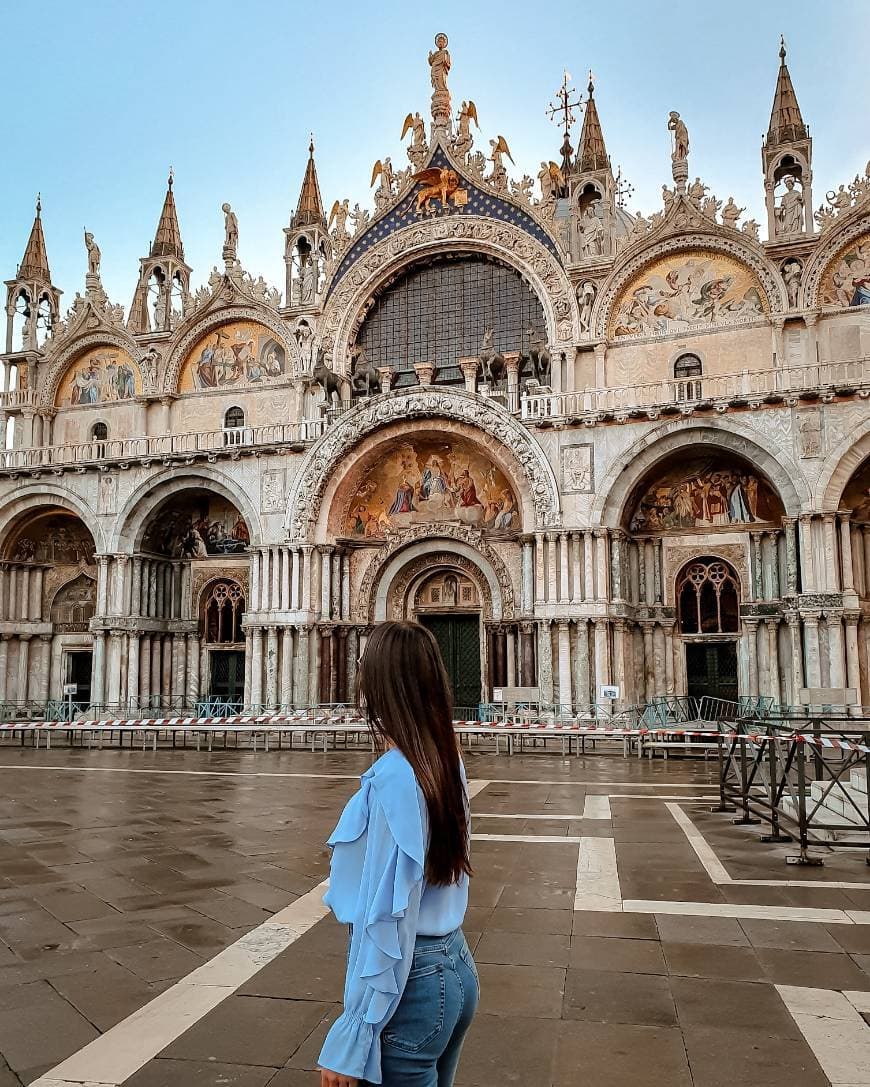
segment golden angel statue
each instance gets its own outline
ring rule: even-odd
[[[558,165],[552,161],[541,163],[541,169],[537,175],[541,189],[541,203],[546,203],[558,195],[565,183],[562,171]]]
[[[346,226],[348,218],[350,214],[349,201],[350,200],[346,199],[342,201],[336,200],[332,207],[328,223],[328,229],[331,229],[334,221],[335,225],[334,237],[339,241],[345,240],[349,237]]]
[[[479,121],[475,103],[471,100],[463,100],[457,118],[457,133],[453,146],[454,153],[463,158],[471,149],[473,145],[473,138],[470,127],[472,120],[479,129]]]
[[[404,123],[401,136],[403,140],[410,130],[413,139],[407,150],[408,158],[416,169],[421,169],[425,162],[429,150],[425,134],[425,124],[419,112],[413,114],[409,112]]]
[[[375,195],[376,206],[379,210],[390,202],[394,194],[394,174],[390,157],[385,157],[383,161],[379,159],[374,163],[370,184],[371,188],[380,178],[380,183]]]
[[[486,180],[498,191],[507,191],[507,173],[502,156],[506,154],[514,166],[515,164],[504,136],[499,135],[497,140],[490,139],[491,152],[489,159],[493,164],[491,173]]]

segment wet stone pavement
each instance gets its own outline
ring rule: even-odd
[[[759,843],[757,827],[733,827],[729,816],[711,812],[715,767],[698,759],[645,762],[614,755],[502,757],[467,755],[473,790],[475,880],[465,929],[479,967],[483,999],[460,1066],[457,1087],[564,1087],[585,1082],[601,1087],[715,1087],[736,1083],[797,1087],[870,1084],[870,883],[863,852],[840,852],[819,869],[786,866],[788,846]],[[316,1087],[316,1054],[341,1000],[346,937],[319,904],[329,864],[324,842],[370,757],[360,754],[26,750],[0,747],[0,1087],[96,1083],[142,1087]]]

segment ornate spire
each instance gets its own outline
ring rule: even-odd
[[[774,146],[806,139],[809,131],[803,121],[786,61],[786,50],[783,36],[781,42],[779,53],[780,65],[775,94],[767,136],[767,146]]]
[[[325,224],[325,219],[314,159],[314,144],[312,135],[309,146],[309,158],[307,163],[297,208],[291,222],[291,227]]]
[[[607,153],[596,105],[593,95],[594,87],[591,71],[588,86],[588,99],[586,103],[579,147],[576,159],[577,170],[581,172],[610,169],[610,162]]]
[[[153,243],[149,255],[153,257],[172,256],[183,262],[184,258],[183,248],[173,192],[173,171],[170,167],[167,192]]]
[[[51,279],[41,219],[41,199],[39,193],[37,197],[35,217],[24,255],[18,269],[17,275],[19,279],[41,280],[50,283]]]

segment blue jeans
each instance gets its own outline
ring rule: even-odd
[[[452,1087],[464,1039],[478,1005],[479,985],[476,967],[461,928],[443,937],[417,936],[412,965],[405,990],[394,1014],[384,1029],[381,1038],[382,1087]]]

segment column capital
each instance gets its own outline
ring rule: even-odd
[[[779,616],[769,616],[764,619],[765,625],[770,629],[778,627],[780,623],[781,619]]]
[[[54,635],[50,633],[43,633],[38,636],[40,641],[44,643],[50,643],[53,639]]]
[[[845,610],[843,612],[843,618],[848,626],[857,626],[858,623],[861,617],[861,613],[859,611]]]
[[[571,620],[566,618],[560,618],[556,621],[558,629],[560,633],[565,632],[567,633],[570,627]]]
[[[809,525],[811,522],[814,515],[815,514],[811,513],[804,512],[799,514],[798,520],[803,524]]]
[[[792,527],[797,523],[797,518],[793,517],[783,516],[781,519],[781,523],[783,527]]]

